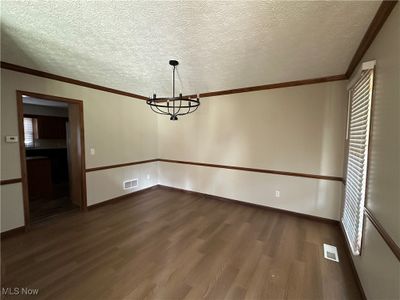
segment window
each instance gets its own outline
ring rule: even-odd
[[[28,118],[24,117],[24,142],[26,146],[28,146],[33,144],[33,123],[32,118]]]
[[[373,79],[374,73],[373,69],[363,70],[360,78],[349,91],[350,95],[350,101],[348,119],[348,130],[347,134],[348,142],[348,153],[346,177],[345,197],[342,221],[346,236],[354,255],[359,255],[361,248],[362,233],[364,213],[364,206],[366,195],[366,185],[368,165],[368,152],[371,112],[371,108],[373,85]]]
[[[37,120],[36,118],[24,117],[24,142],[26,146],[33,146],[34,139],[37,139]]]

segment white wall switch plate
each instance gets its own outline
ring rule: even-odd
[[[277,190],[275,192],[275,197],[278,197],[276,198],[280,197],[280,192],[281,191]]]
[[[94,148],[90,148],[90,153],[91,155],[95,155],[95,149]]]
[[[18,141],[18,136],[6,136],[6,143],[17,143]]]

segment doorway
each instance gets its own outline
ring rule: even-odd
[[[86,199],[86,191],[84,149],[83,101],[22,91],[17,91],[17,99],[21,169],[23,189],[25,223],[27,228],[33,223],[40,222],[52,217],[76,210],[86,210],[87,206]]]

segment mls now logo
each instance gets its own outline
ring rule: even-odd
[[[4,295],[30,295],[35,296],[33,295],[38,295],[39,291],[39,289],[37,288],[17,287],[10,287],[6,288],[2,287],[1,290],[1,294]]]

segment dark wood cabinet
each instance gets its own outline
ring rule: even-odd
[[[28,185],[29,197],[31,201],[39,198],[50,199],[53,193],[52,184],[51,159],[45,157],[27,157],[27,165]]]
[[[68,119],[63,117],[41,116],[37,116],[38,138],[41,139],[65,139],[66,137],[66,123]]]

